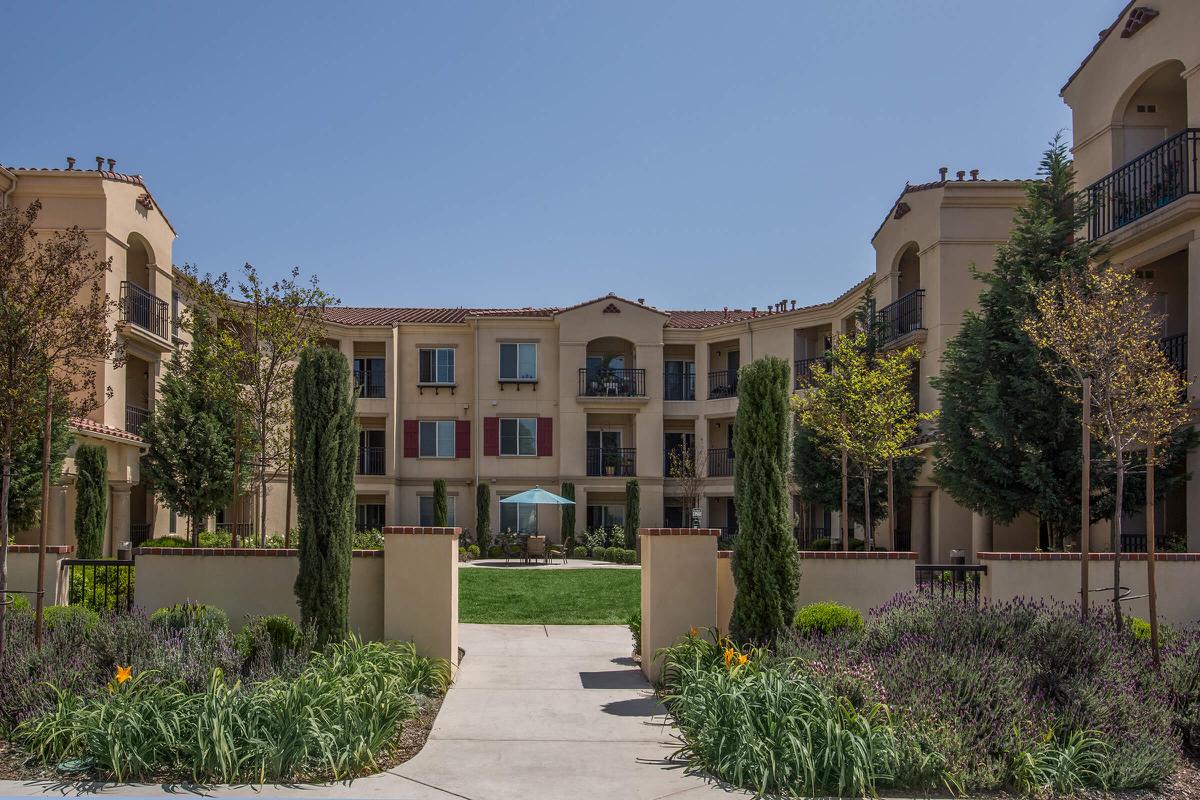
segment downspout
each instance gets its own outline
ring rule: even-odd
[[[0,173],[9,179],[10,183],[9,188],[4,191],[0,204],[0,208],[8,207],[9,203],[9,197],[15,189],[17,184],[17,176],[5,167],[0,166]]]

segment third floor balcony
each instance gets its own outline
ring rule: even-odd
[[[1188,195],[1200,193],[1200,185],[1197,178],[1197,151],[1200,140],[1200,129],[1185,129],[1131,160],[1088,187],[1087,191],[1091,212],[1089,234],[1092,239],[1100,238]]]
[[[880,310],[876,314],[876,321],[880,330],[882,343],[887,344],[899,340],[912,333],[924,330],[923,309],[925,289],[914,289]]]
[[[646,369],[636,368],[588,367],[579,369],[579,381],[578,394],[582,397],[646,398]]]
[[[161,340],[166,341],[169,335],[170,316],[168,303],[142,287],[130,281],[122,281],[120,285],[119,308],[119,320],[148,332]]]

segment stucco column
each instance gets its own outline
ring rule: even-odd
[[[386,640],[411,641],[422,656],[444,659],[454,665],[458,665],[458,549],[460,528],[389,526],[383,529],[384,537],[383,633]]]
[[[978,563],[978,553],[993,551],[993,518],[972,512],[971,520],[972,532],[972,563]]]
[[[654,656],[660,649],[673,644],[694,628],[701,632],[717,627],[717,541],[720,531],[714,528],[687,529],[673,528],[639,528],[642,569],[641,592],[641,638],[642,670],[651,681],[657,681],[663,664]]]
[[[115,556],[118,546],[130,538],[130,500],[131,484],[124,482],[114,482],[110,484],[111,494],[111,523],[104,552],[110,556]]]
[[[912,514],[911,521],[911,530],[912,546],[917,553],[919,563],[930,563],[932,552],[930,516],[931,489],[914,489],[911,499]]]
[[[1200,387],[1196,377],[1200,372],[1200,303],[1188,302],[1188,337],[1187,352],[1188,374],[1192,379],[1188,397],[1195,398]],[[1187,548],[1190,553],[1200,551],[1200,480],[1190,480],[1186,485]],[[1189,243],[1187,252],[1188,262],[1187,278],[1189,296],[1200,288],[1200,239]],[[1189,472],[1195,476],[1200,474],[1200,451],[1193,450],[1187,454],[1186,465]]]
[[[69,522],[67,518],[67,503],[68,485],[64,483],[51,484],[50,491],[49,521],[47,542],[51,545],[58,545],[67,544],[74,539],[69,533]]]

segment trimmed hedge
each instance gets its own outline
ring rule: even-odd
[[[858,610],[836,602],[819,602],[804,606],[796,612],[793,624],[797,631],[802,634],[822,633],[827,634],[843,630],[862,630],[864,623],[862,615]]]

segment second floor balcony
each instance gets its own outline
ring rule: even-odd
[[[1187,373],[1187,344],[1188,338],[1187,333],[1170,336],[1160,338],[1160,346],[1169,363],[1181,372]]]
[[[1200,128],[1187,128],[1117,168],[1087,188],[1088,200],[1093,214],[1087,231],[1091,238],[1098,239],[1174,202],[1185,195],[1200,193],[1200,184],[1197,180],[1197,146],[1200,141]]]
[[[120,286],[119,309],[119,318],[121,322],[130,324],[149,332],[160,339],[167,340],[169,335],[170,317],[168,303],[142,287],[129,281],[122,281]]]
[[[385,447],[375,446],[368,446],[360,448],[356,472],[361,475],[384,475],[386,466],[385,457]]]
[[[586,472],[588,476],[636,477],[636,448],[618,447],[587,447]]]
[[[134,404],[127,404],[125,411],[125,430],[131,434],[140,435],[143,426],[147,420],[149,415],[148,409],[142,406]]]
[[[716,448],[708,450],[708,477],[731,477],[734,473],[734,451],[730,448]]]
[[[829,365],[829,360],[825,355],[816,357],[797,360],[794,364],[794,388],[798,389],[802,388],[808,384],[812,376],[813,368],[818,365],[824,369],[828,369]]]
[[[879,329],[882,343],[886,344],[900,339],[916,331],[924,330],[923,311],[924,289],[914,289],[888,305],[876,312],[876,322]]]
[[[601,368],[579,368],[579,380],[578,395],[584,397],[625,397],[642,398],[646,397],[646,370],[638,368],[621,368],[599,367]]]
[[[715,399],[735,397],[737,393],[737,370],[725,369],[708,373],[708,399]]]

